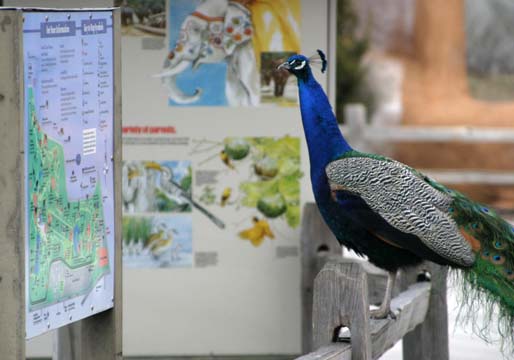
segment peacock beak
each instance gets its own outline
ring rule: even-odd
[[[285,62],[277,66],[277,70],[283,69],[290,70],[290,66],[288,62]]]

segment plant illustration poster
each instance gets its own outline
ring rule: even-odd
[[[196,170],[195,191],[195,199],[213,215],[225,220],[226,224],[225,232],[231,232],[233,237],[247,242],[255,247],[261,246],[264,241],[275,239],[276,232],[283,236],[300,225],[300,180],[303,175],[300,166],[300,140],[296,137],[285,136],[280,138],[268,137],[229,137],[218,142],[205,139],[195,141],[191,152],[197,159],[200,170]]]

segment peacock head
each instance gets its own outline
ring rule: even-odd
[[[321,70],[323,73],[326,69],[327,63],[325,54],[321,50],[317,50],[317,54],[308,58],[301,54],[293,55],[287,59],[287,61],[279,65],[276,69],[285,69],[299,78],[307,77],[311,70],[309,66],[313,63],[317,63],[321,64]]]

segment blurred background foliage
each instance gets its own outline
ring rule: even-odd
[[[356,35],[359,19],[352,0],[338,0],[337,7],[337,48],[336,95],[336,114],[339,122],[344,122],[344,106],[350,103],[363,103],[370,112],[373,105],[373,99],[371,93],[367,87],[365,81],[366,69],[362,62],[364,56],[369,48],[370,44],[367,36],[360,37]]]
[[[512,19],[514,12],[514,0],[491,0],[487,1],[477,0],[466,0],[466,41],[468,78],[471,94],[477,99],[492,101],[506,101],[514,99],[514,64],[512,60],[514,56],[514,43],[511,38],[514,33],[514,23]]]

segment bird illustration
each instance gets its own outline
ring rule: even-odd
[[[169,230],[166,226],[162,224],[158,226],[158,231],[149,235],[145,242],[144,246],[149,249],[152,254],[156,259],[171,248],[173,241],[173,234],[177,234],[177,231],[174,229]]]
[[[158,163],[154,161],[145,161],[144,164],[145,169],[149,169],[158,171],[162,171],[163,166],[162,168],[161,164]]]
[[[301,116],[310,158],[310,172],[313,192],[322,217],[341,244],[361,255],[366,255],[371,263],[388,271],[387,289],[381,306],[370,314],[375,318],[385,318],[390,312],[391,292],[398,269],[414,266],[426,260],[461,270],[466,288],[474,290],[473,294],[480,304],[499,304],[501,329],[510,329],[514,317],[514,228],[491,209],[469,199],[460,193],[447,188],[412,168],[394,160],[378,155],[360,152],[351,148],[341,133],[328,99],[322,88],[313,75],[310,64],[321,63],[323,72],[326,68],[325,55],[319,49],[316,57],[308,58],[302,55],[293,55],[280,66],[296,76],[298,82]]]
[[[137,168],[128,168],[128,179],[129,181],[132,180],[137,177],[141,176],[141,173],[139,172]]]
[[[269,237],[270,239],[274,239],[275,237],[270,227],[269,223],[265,219],[261,220],[257,217],[253,217],[252,222],[253,220],[253,227],[244,230],[239,233],[240,238],[245,239],[250,241],[253,246],[257,247],[261,245],[265,237]]]
[[[231,169],[234,170],[235,168],[228,154],[223,150],[221,150],[220,155],[219,153],[220,158],[225,165]]]
[[[226,205],[232,193],[232,189],[230,187],[226,187],[223,191],[221,195],[220,204],[223,208]]]
[[[169,199],[172,199],[181,206],[188,203],[198,210],[207,217],[221,229],[225,228],[224,222],[222,221],[209,211],[202,206],[192,198],[191,194],[182,187],[182,185],[175,181],[173,177],[172,169],[166,166],[162,166],[158,163],[154,161],[147,161],[145,164],[145,169],[149,170],[153,170],[161,172],[160,183],[160,188],[157,196],[165,196]],[[224,194],[228,191],[225,201],[222,194],[222,206],[224,206],[231,193],[231,189],[225,189]]]

